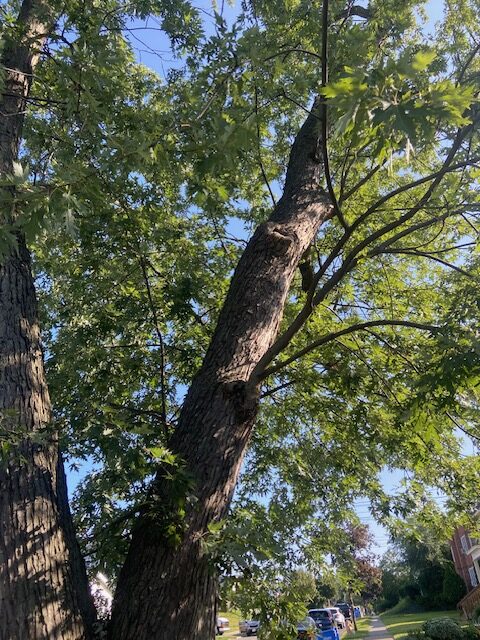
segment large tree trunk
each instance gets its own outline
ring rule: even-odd
[[[318,158],[319,135],[318,100],[304,123],[292,148],[283,196],[267,222],[260,225],[248,245],[235,272],[218,324],[202,366],[191,386],[184,403],[177,428],[170,444],[172,450],[183,463],[183,471],[172,481],[166,472],[159,471],[152,488],[150,509],[140,517],[133,531],[130,549],[120,577],[115,596],[110,633],[111,640],[207,640],[215,637],[216,579],[202,545],[209,524],[224,517],[229,507],[242,461],[256,417],[258,402],[258,382],[252,375],[255,367],[277,336],[287,295],[300,259],[313,240],[320,226],[331,214],[332,210],[328,197],[320,186],[323,168]],[[186,515],[182,520],[182,496],[187,492]],[[177,540],[168,525],[176,524]]]
[[[35,292],[30,266],[30,258],[22,233],[16,230],[18,246],[2,257],[0,267],[0,427],[3,454],[0,460],[0,640],[77,640],[91,637],[86,630],[93,624],[95,612],[89,592],[85,569],[75,537],[68,501],[64,471],[55,433],[51,428],[51,406],[45,379]],[[4,176],[12,173],[18,154],[25,110],[36,62],[51,22],[48,6],[39,0],[24,0],[19,15],[15,39],[6,43],[1,63],[5,71],[5,82],[0,103],[0,173]],[[12,187],[1,215],[2,225],[15,224],[14,191]],[[43,440],[38,437],[43,429]]]

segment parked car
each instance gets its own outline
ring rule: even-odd
[[[351,619],[352,617],[351,607],[348,603],[340,602],[341,603],[336,603],[334,606],[339,609],[343,614],[346,619]]]
[[[341,629],[345,628],[346,624],[345,616],[344,615],[338,607],[329,607],[329,611],[331,612],[336,623]]]
[[[297,640],[316,640],[317,636],[317,627],[315,621],[312,617],[307,617],[297,623]]]
[[[239,622],[239,629],[242,636],[245,635],[247,636],[256,635],[260,624],[260,622],[255,620],[244,620]]]
[[[334,616],[330,609],[326,608],[319,608],[317,609],[312,609],[308,611],[308,614],[315,622],[317,629],[322,630],[327,630],[332,629],[335,625]]]
[[[224,632],[229,630],[229,621],[227,618],[223,617],[217,617],[216,624],[217,635],[223,635]]]

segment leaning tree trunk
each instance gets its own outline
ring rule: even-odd
[[[202,366],[191,386],[184,403],[177,428],[170,444],[172,450],[184,464],[172,481],[167,473],[159,472],[152,486],[149,511],[140,517],[133,531],[129,552],[120,576],[114,602],[110,632],[110,640],[209,640],[215,637],[216,579],[201,542],[210,524],[224,517],[229,507],[243,458],[257,414],[259,385],[253,374],[255,367],[277,336],[287,295],[300,259],[313,240],[320,226],[332,213],[330,202],[320,185],[323,171],[319,158],[318,101],[304,123],[291,150],[283,196],[268,221],[259,226],[247,247],[237,267],[213,337]],[[187,514],[182,518],[182,507]]]
[[[93,624],[95,612],[89,593],[85,569],[76,540],[68,504],[64,471],[55,433],[50,429],[51,409],[45,377],[37,314],[36,295],[30,267],[30,257],[21,230],[15,230],[17,245],[2,256],[0,266],[0,426],[1,443],[0,474],[0,640],[78,640],[91,637],[86,630]],[[48,5],[40,0],[23,0],[14,35],[6,44],[0,62],[6,75],[0,102],[0,174],[4,177],[12,173],[18,154],[26,105],[37,60],[51,22]],[[2,224],[15,229],[15,190],[8,188],[1,214]]]

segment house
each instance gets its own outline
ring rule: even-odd
[[[471,538],[467,530],[463,526],[459,526],[456,530],[453,538],[451,542],[451,552],[456,571],[464,581],[469,592],[480,584],[480,540],[477,538]]]
[[[480,539],[469,536],[469,531],[460,525],[456,530],[450,545],[451,549],[452,557],[456,571],[464,581],[467,589],[467,593],[457,605],[461,609],[467,618],[471,618],[478,607],[480,607]]]

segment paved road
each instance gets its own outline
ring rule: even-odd
[[[367,640],[393,640],[392,636],[390,636],[386,628],[380,619],[375,617],[371,619],[372,627]]]
[[[392,636],[390,636],[386,628],[382,622],[379,618],[376,617],[371,619],[371,628],[370,632],[368,636],[368,640],[393,640]],[[223,638],[236,639],[242,638],[241,633],[231,630],[224,634]],[[340,635],[342,639],[345,634],[345,630],[340,630]],[[249,640],[256,640],[258,636],[249,636]]]
[[[231,630],[226,632],[221,638],[226,640],[227,639],[235,639],[246,638],[246,636],[241,636],[240,632],[230,629]],[[346,633],[346,629],[339,629],[341,639]],[[371,637],[377,640],[383,640],[382,635],[377,637],[373,635]],[[257,636],[248,636],[249,640],[257,640]],[[387,640],[392,640],[389,635],[384,637],[389,639]],[[221,637],[217,636],[217,640]],[[370,636],[369,636],[368,640],[370,640]]]

